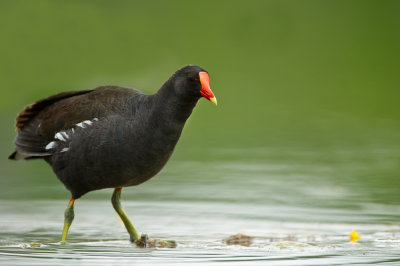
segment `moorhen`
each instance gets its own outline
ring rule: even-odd
[[[203,68],[193,65],[188,65],[175,72],[154,95],[147,95],[137,90],[115,86],[103,86],[88,90],[63,92],[38,101],[26,107],[16,117],[16,127],[15,152],[8,157],[12,160],[27,159],[44,159],[52,168],[58,178],[71,193],[71,198],[65,212],[65,217],[61,243],[65,243],[69,228],[74,218],[74,201],[90,191],[113,187],[112,205],[124,223],[133,243],[142,237],[127,216],[120,203],[121,191],[123,187],[133,186],[143,183],[158,173],[169,159],[180,136],[185,123],[199,99],[203,97],[217,105],[216,98],[210,89],[208,73]]]

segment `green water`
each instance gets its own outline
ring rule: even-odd
[[[167,265],[186,264],[324,265],[375,264],[396,265],[400,264],[400,125],[399,90],[400,4],[396,1],[216,1],[67,1],[1,1],[0,6],[0,78],[1,82],[0,119],[3,129],[0,133],[0,238],[0,264],[5,265],[94,265],[158,263]],[[177,249],[141,249],[130,245],[126,232],[111,207],[111,190],[95,191],[78,200],[75,206],[76,215],[66,246],[59,245],[64,210],[70,195],[43,161],[12,162],[5,159],[13,151],[14,117],[24,106],[38,99],[60,91],[93,88],[100,85],[113,84],[137,88],[152,94],[177,69],[188,63],[200,65],[209,71],[212,89],[218,100],[218,108],[202,99],[189,120],[172,158],[160,174],[140,186],[124,189],[122,199],[127,212],[141,232],[149,233],[150,237],[177,240]],[[255,237],[251,246],[230,246],[222,240],[240,232]],[[349,243],[349,234],[355,228],[363,237],[356,243]]]

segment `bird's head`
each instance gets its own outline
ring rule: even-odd
[[[174,84],[175,90],[178,94],[187,96],[195,98],[199,98],[203,97],[216,105],[217,105],[217,101],[215,96],[210,88],[210,84],[208,72],[202,68],[198,66],[194,65],[188,65],[178,70],[174,75]]]

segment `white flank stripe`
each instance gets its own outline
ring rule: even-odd
[[[57,132],[54,136],[54,139],[66,142],[70,137],[66,131],[59,131],[61,132]],[[100,119],[96,118],[93,118],[91,122],[91,120],[86,120],[76,124],[76,126],[83,128],[87,128],[85,127],[90,126],[93,124],[93,121],[97,121]],[[56,141],[51,141],[53,142],[48,143],[45,148],[47,150],[53,149],[56,145]],[[61,152],[65,152],[68,151],[69,148],[65,148],[61,150]],[[75,133],[75,129],[73,128],[70,129],[72,133],[73,134]]]
[[[48,143],[45,148],[47,150],[49,150],[55,147],[56,146],[56,142],[55,141],[51,141],[53,142]]]
[[[63,135],[61,135],[63,134],[59,132],[55,134],[54,138],[57,139],[61,140],[62,141],[66,141]]]
[[[96,118],[93,118],[91,122],[91,120],[86,120],[76,124],[76,126],[83,128],[86,128],[86,125],[91,126],[93,123],[93,121],[97,121],[100,119]]]
[[[66,140],[67,139],[69,138],[68,134],[64,131],[60,132]]]

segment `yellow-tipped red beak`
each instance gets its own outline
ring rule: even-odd
[[[200,84],[201,82],[202,88],[200,92],[202,96],[203,97],[205,98],[216,105],[217,105],[217,101],[216,98],[210,88],[209,77],[208,73],[206,72],[199,72]]]
[[[215,104],[216,105],[217,105],[217,101],[216,97],[213,97],[209,99],[209,101]]]

